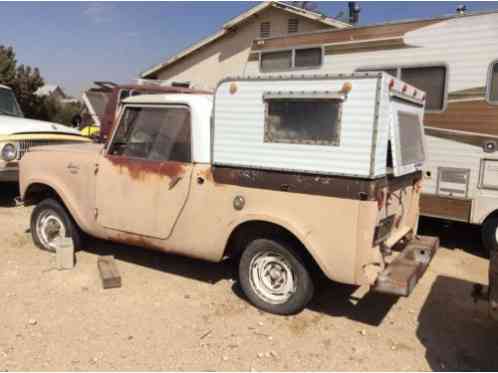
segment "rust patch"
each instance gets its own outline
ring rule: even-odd
[[[347,177],[296,173],[290,172],[224,167],[217,166],[213,170],[214,181],[221,185],[226,184],[252,188],[266,189],[285,192],[327,196],[333,197],[375,201],[377,198],[377,192],[385,188],[392,192],[408,186],[412,186],[413,182],[421,178],[421,171],[395,178],[391,177],[382,177],[374,180]]]
[[[122,232],[117,235],[110,238],[111,240],[125,244],[130,246],[134,246],[158,251],[167,251],[162,247],[156,243],[156,239],[152,238],[129,233]]]
[[[181,176],[185,173],[185,166],[182,162],[166,161],[153,161],[131,158],[120,156],[108,155],[107,157],[113,165],[119,168],[120,174],[124,169],[128,172],[132,179],[143,181],[148,175],[157,175],[161,177],[167,177],[171,178]]]

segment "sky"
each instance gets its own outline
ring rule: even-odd
[[[181,50],[216,31],[225,22],[253,6],[259,2],[202,2],[6,2],[0,2],[0,16],[1,22],[0,45],[10,45],[15,48],[18,62],[39,68],[47,84],[59,84],[68,93],[77,97],[96,80],[104,80],[122,83],[132,82],[145,70],[164,61]],[[453,13],[462,2],[374,2],[358,2],[361,8],[360,25],[403,19],[424,18]],[[347,1],[335,2],[315,2],[320,11],[330,16],[336,16],[341,10],[347,12]],[[481,11],[498,9],[498,2],[464,2],[469,11]]]

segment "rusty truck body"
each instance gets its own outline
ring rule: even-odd
[[[320,272],[331,280],[347,284],[369,285],[375,290],[405,296],[409,294],[429,264],[438,246],[438,239],[417,236],[421,174],[424,157],[423,123],[424,93],[384,73],[360,73],[348,75],[258,79],[238,78],[222,80],[214,95],[196,94],[142,95],[125,100],[115,129],[107,144],[88,144],[70,147],[56,146],[36,148],[24,157],[21,164],[21,197],[25,204],[36,204],[31,220],[33,240],[40,248],[55,251],[61,236],[71,236],[76,247],[81,245],[81,232],[103,239],[218,262],[229,256],[236,260],[241,288],[251,302],[261,309],[278,314],[296,313],[306,306],[313,294],[313,273]]]

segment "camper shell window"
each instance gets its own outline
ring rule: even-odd
[[[285,143],[300,144],[323,145],[339,145],[339,141],[342,105],[342,99],[337,97],[316,97],[299,95],[299,97],[277,97],[270,94],[264,97],[266,107],[265,114],[265,126],[264,141],[270,143]]]
[[[260,72],[268,72],[283,71],[293,69],[298,69],[317,68],[321,67],[323,59],[323,51],[321,47],[312,47],[308,48],[294,49],[287,50],[264,52],[260,53]]]
[[[442,64],[436,65],[396,66],[390,66],[358,69],[357,71],[382,71],[387,73],[412,85],[426,93],[426,112],[438,112],[445,111],[447,91],[447,78],[448,70],[446,66]]]
[[[488,82],[487,93],[487,98],[488,102],[494,104],[498,104],[498,60],[496,60],[490,65]]]
[[[420,129],[421,125],[419,116],[416,114],[402,111],[398,111],[399,133],[400,138],[401,164],[404,166],[415,163],[424,162],[424,151],[422,135]]]

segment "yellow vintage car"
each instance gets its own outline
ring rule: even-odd
[[[34,146],[66,143],[73,143],[90,142],[88,138],[83,136],[76,130],[66,126],[54,123],[29,119],[25,118],[16,99],[13,90],[5,85],[0,85],[0,182],[17,182],[19,173],[18,170],[18,162],[29,149]]]

